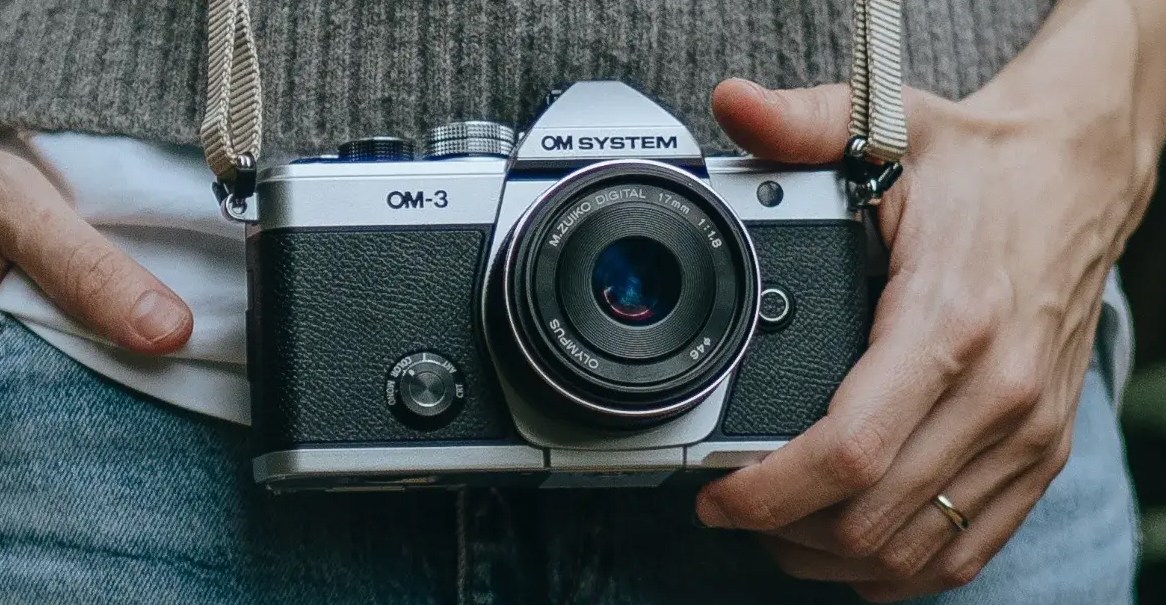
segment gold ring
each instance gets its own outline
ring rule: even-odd
[[[951,501],[944,494],[939,494],[931,501],[952,523],[959,531],[964,531],[968,529],[970,524],[969,519],[953,505]]]

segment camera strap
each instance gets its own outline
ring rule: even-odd
[[[227,218],[242,219],[248,215],[248,200],[254,193],[256,177],[256,164],[260,151],[262,131],[262,98],[258,59],[249,13],[248,0],[208,0],[207,93],[205,115],[199,132],[206,160],[216,178],[213,189]]]
[[[907,129],[902,94],[902,0],[855,0],[854,11],[850,133],[843,160],[851,202],[858,207],[874,207],[903,171],[899,161],[907,149]],[[217,180],[212,187],[226,216],[241,220],[248,216],[248,199],[254,194],[257,161],[260,151],[262,123],[262,98],[258,60],[247,0],[208,0],[208,57],[206,110],[200,133],[206,159]]]
[[[902,0],[855,0],[854,7],[850,132],[844,156],[844,165],[851,202],[859,208],[876,206],[883,193],[888,190],[902,173],[900,160],[907,150],[907,130],[902,91]]]

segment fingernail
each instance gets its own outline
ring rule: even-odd
[[[764,97],[768,91],[763,87],[754,81],[742,78],[735,78],[735,80],[744,84],[759,97]]]
[[[131,324],[139,335],[152,343],[159,341],[183,327],[186,320],[186,313],[182,306],[170,297],[155,290],[151,290],[143,294],[138,300],[131,315]]]
[[[709,498],[698,498],[695,514],[695,520],[707,528],[725,528],[730,527],[730,522],[727,516],[721,508]]]

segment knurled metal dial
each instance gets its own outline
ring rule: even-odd
[[[485,121],[467,121],[451,123],[431,129],[424,139],[424,158],[429,159],[439,159],[457,156],[487,156],[508,157],[515,143],[515,133],[513,129],[501,124]]]
[[[346,161],[359,162],[398,161],[409,161],[415,158],[414,142],[394,137],[382,136],[349,141],[340,145],[338,159]]]

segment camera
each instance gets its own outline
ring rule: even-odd
[[[523,134],[491,121],[456,122],[432,129],[420,143],[382,136],[344,143],[336,155],[305,158],[260,172],[248,233],[248,341],[253,425],[259,452],[253,462],[255,480],[273,490],[397,490],[453,486],[634,487],[693,484],[759,460],[821,419],[837,386],[865,348],[870,318],[865,265],[866,233],[860,213],[848,202],[838,169],[783,166],[744,156],[708,157],[679,119],[636,90],[619,82],[580,82],[550,96],[542,112]]]

